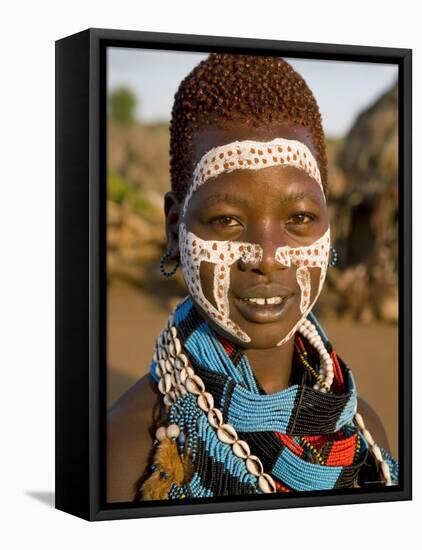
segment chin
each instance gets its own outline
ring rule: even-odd
[[[277,345],[282,339],[291,329],[293,325],[289,327],[289,328],[282,332],[279,330],[275,331],[273,330],[269,331],[267,326],[266,328],[260,327],[248,333],[251,339],[251,341],[247,343],[242,342],[238,344],[246,349],[269,349],[277,347]],[[286,342],[282,345],[284,345],[288,342]]]

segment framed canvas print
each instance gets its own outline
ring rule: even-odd
[[[56,41],[56,508],[89,520],[97,520],[403,500],[411,499],[411,50],[402,49],[98,29],[91,29]]]

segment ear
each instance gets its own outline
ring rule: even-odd
[[[181,205],[173,192],[167,192],[164,197],[164,208],[166,223],[166,233],[168,246],[167,249],[170,254],[169,258],[175,260],[179,259],[180,252],[179,247],[178,233],[179,227]]]

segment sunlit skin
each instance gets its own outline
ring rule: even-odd
[[[273,166],[257,170],[236,170],[230,173],[223,173],[206,181],[191,197],[184,219],[187,229],[203,239],[241,241],[260,244],[264,250],[262,260],[252,264],[237,261],[231,268],[228,298],[231,318],[252,340],[244,344],[218,325],[197,305],[198,311],[217,332],[243,347],[258,380],[268,394],[287,387],[292,365],[294,338],[280,346],[276,346],[301,317],[300,306],[301,293],[296,278],[296,266],[287,268],[275,261],[276,248],[285,245],[298,247],[311,244],[323,235],[329,226],[328,213],[323,193],[317,182],[301,170],[291,167]],[[212,127],[204,129],[195,135],[195,164],[210,148],[237,140],[251,139],[259,141],[269,141],[277,137],[301,140],[316,155],[312,140],[304,128],[278,123],[267,127],[252,128],[248,125],[233,122],[222,127]],[[274,285],[291,294],[277,319],[251,319],[250,306],[239,300],[268,285]],[[181,207],[173,193],[167,193],[165,200],[169,246],[174,259],[180,257],[177,234]],[[214,264],[201,262],[201,285],[206,298],[214,305],[213,288],[213,276]],[[320,268],[311,268],[311,304],[318,291]]]

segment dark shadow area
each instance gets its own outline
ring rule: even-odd
[[[113,368],[114,367],[109,364],[107,374],[108,375],[107,386],[108,390],[107,401],[108,408],[110,408],[114,402],[134,384],[135,384],[137,380],[135,377],[131,377]]]
[[[25,494],[37,500],[47,506],[53,508],[55,507],[55,492],[43,491],[27,491]]]

